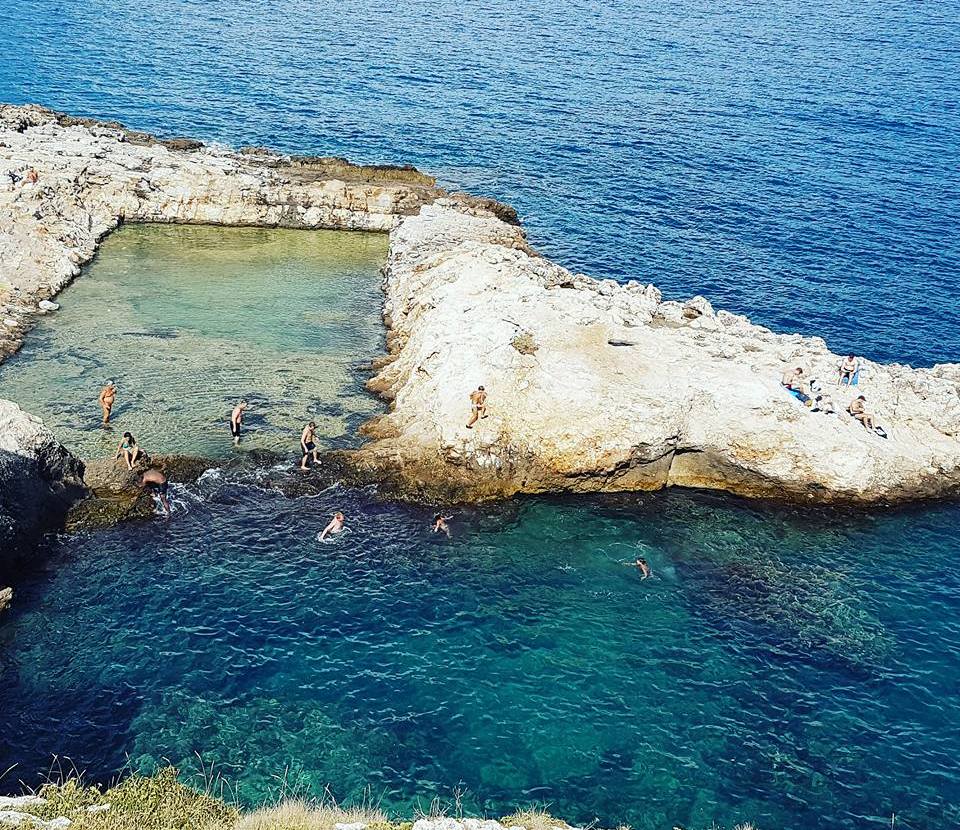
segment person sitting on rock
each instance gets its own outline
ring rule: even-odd
[[[134,466],[138,459],[146,455],[137,444],[136,440],[130,432],[124,432],[123,437],[118,446],[115,457],[118,459],[122,457],[126,462],[129,470],[133,470]]]
[[[860,395],[851,402],[848,408],[848,413],[862,424],[866,428],[872,431],[876,429],[876,425],[874,417],[866,411],[865,400],[864,396]]]
[[[804,371],[801,367],[797,367],[792,370],[788,370],[783,373],[781,380],[782,386],[792,395],[802,403],[809,405],[811,399],[806,390]]]
[[[103,412],[103,418],[102,422],[104,425],[109,424],[110,416],[116,397],[116,388],[112,380],[108,380],[106,384],[101,391],[98,398],[98,402]]]
[[[480,385],[475,391],[470,394],[470,399],[472,406],[472,415],[466,426],[470,430],[479,418],[487,418],[486,407],[487,394],[485,391],[484,386]]]
[[[860,367],[857,359],[854,354],[849,354],[839,365],[838,385],[855,385],[857,384]]]
[[[140,482],[140,487],[144,489],[150,489],[154,494],[158,496],[167,516],[169,516],[171,511],[167,495],[168,491],[168,481],[165,475],[158,469],[153,468],[145,471],[141,477]]]

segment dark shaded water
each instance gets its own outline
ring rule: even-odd
[[[405,813],[463,787],[465,810],[500,815],[534,801],[576,821],[628,822],[637,828],[702,827],[750,819],[765,827],[884,827],[895,812],[904,828],[953,827],[960,818],[960,785],[956,773],[960,710],[954,705],[960,679],[960,580],[952,538],[956,509],[940,508],[876,518],[772,508],[679,492],[640,497],[538,500],[457,512],[452,540],[428,534],[430,511],[380,503],[370,493],[332,489],[315,498],[290,499],[251,481],[226,481],[211,473],[195,489],[174,488],[174,520],[56,542],[46,572],[22,585],[14,618],[0,628],[1,767],[20,761],[14,774],[29,778],[59,752],[96,776],[108,776],[125,763],[148,766],[167,759],[196,770],[198,754],[238,784],[241,798],[254,803],[277,790],[285,770],[290,785],[317,794],[328,784],[340,799],[360,799],[366,786],[387,808]],[[316,533],[334,509],[345,510],[350,530],[332,542],[317,542]],[[626,564],[640,550],[653,566],[655,577],[644,581]]]

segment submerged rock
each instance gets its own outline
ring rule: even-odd
[[[960,479],[960,366],[921,369],[863,361],[859,387],[836,386],[840,356],[830,353],[822,339],[776,334],[737,315],[715,311],[705,298],[663,303],[656,288],[588,281],[545,263],[529,251],[522,230],[474,207],[466,211],[453,200],[439,200],[393,230],[385,276],[388,361],[381,361],[368,387],[391,402],[391,410],[364,431],[374,439],[353,458],[359,476],[389,482],[401,496],[474,500],[528,492],[656,489],[672,485],[720,489],[748,496],[810,501],[889,502],[957,494]],[[786,367],[801,366],[830,392],[839,413],[861,392],[889,438],[867,430],[849,416],[811,412],[783,389],[779,379]],[[469,393],[479,385],[487,386],[489,417],[468,430]],[[518,337],[537,348],[517,348]]]
[[[25,555],[40,534],[60,526],[70,505],[84,493],[83,479],[84,465],[63,446],[41,420],[23,411],[13,402],[0,399],[0,574]]]

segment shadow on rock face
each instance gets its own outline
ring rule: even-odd
[[[39,536],[46,531],[59,528],[72,502],[83,495],[83,464],[57,445],[51,444],[48,451],[42,448],[34,458],[0,449],[0,570],[4,570],[26,556]]]

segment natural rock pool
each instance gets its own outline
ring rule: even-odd
[[[387,236],[375,234],[151,225],[128,225],[107,238],[91,267],[57,299],[62,309],[36,326],[19,353],[0,366],[0,394],[44,419],[64,444],[85,459],[112,454],[124,430],[130,430],[147,451],[220,457],[233,451],[227,424],[230,410],[240,397],[251,403],[242,447],[297,453],[301,426],[308,420],[316,421],[323,448],[353,443],[356,427],[382,406],[363,390],[363,367],[382,350],[380,268],[386,254]],[[102,428],[97,395],[109,378],[119,386],[110,429]]]
[[[286,465],[251,462],[172,489],[172,518],[48,540],[41,569],[15,579],[16,604],[0,622],[0,773],[0,792],[39,782],[55,755],[97,780],[170,761],[189,771],[213,764],[248,805],[287,791],[319,795],[327,786],[342,803],[371,798],[401,816],[458,793],[465,813],[499,815],[536,802],[571,821],[638,828],[730,826],[741,820],[778,828],[873,826],[953,827],[960,816],[960,784],[955,774],[960,711],[951,704],[960,683],[960,581],[955,504],[876,513],[788,508],[684,491],[588,498],[534,498],[454,510],[452,539],[428,532],[435,506],[387,503],[372,489],[331,488],[312,496],[284,496],[275,482],[297,475]],[[0,368],[0,392],[43,416],[69,445],[87,457],[111,453],[121,430],[131,429],[149,450],[232,454],[225,423],[230,404],[241,395],[254,404],[244,445],[295,454],[300,424],[313,417],[327,446],[355,442],[355,426],[382,406],[362,390],[366,363],[383,349],[378,275],[386,240],[366,235],[169,227],[127,227],[108,240],[95,264],[61,297],[63,309],[32,332],[22,352]],[[101,429],[95,395],[108,376],[120,386],[113,430]],[[346,512],[348,532],[326,543],[316,538],[331,512]],[[651,563],[655,577],[644,581],[629,563],[639,554]]]

